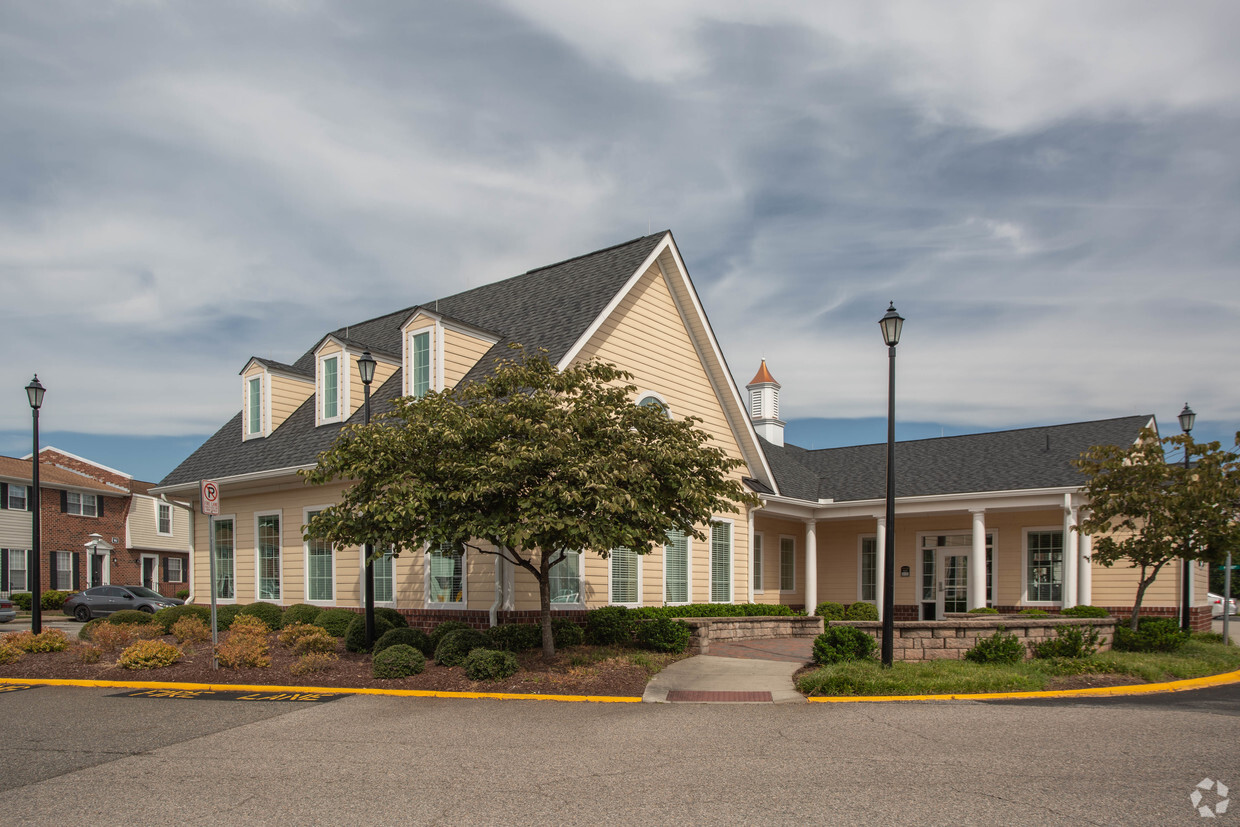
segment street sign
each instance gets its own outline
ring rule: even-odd
[[[217,515],[220,513],[219,490],[216,482],[204,480],[201,484],[202,512],[206,515]]]

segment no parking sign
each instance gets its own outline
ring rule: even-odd
[[[218,515],[220,512],[219,491],[217,483],[213,481],[204,480],[201,484],[202,512],[206,515]]]

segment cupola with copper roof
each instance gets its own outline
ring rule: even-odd
[[[784,427],[786,423],[779,419],[779,393],[780,385],[771,374],[764,358],[756,375],[747,386],[749,394],[749,408],[754,427],[759,436],[780,447],[784,444]]]

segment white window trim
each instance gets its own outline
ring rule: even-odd
[[[146,585],[141,583],[142,568],[146,559],[154,560],[152,584],[151,588],[158,593],[160,581],[160,564],[159,555],[155,554],[139,554],[139,585]]]
[[[5,510],[24,511],[29,511],[29,507],[31,496],[31,486],[18,483],[8,483],[8,498],[4,505]],[[12,504],[14,491],[19,488],[25,492],[23,501],[24,505],[20,509],[14,508]]]
[[[794,535],[781,535],[779,537],[778,557],[779,563],[779,592],[782,594],[793,594],[797,592],[797,560],[798,552],[796,538]],[[783,567],[784,541],[789,539],[792,544],[792,584],[790,588],[785,589],[783,583]]]
[[[254,601],[270,602],[283,606],[287,600],[283,574],[284,559],[283,536],[285,525],[281,509],[255,511],[253,518],[254,578]],[[259,518],[274,516],[279,519],[278,550],[277,557],[278,567],[278,582],[280,597],[275,599],[261,597],[260,579],[261,565],[259,527]]]
[[[863,534],[858,536],[857,545],[857,588],[856,593],[858,602],[865,602],[877,605],[877,595],[880,589],[880,585],[877,581],[878,569],[876,557],[884,551],[877,547],[877,534]],[[867,539],[875,541],[875,552],[876,558],[875,565],[875,599],[871,600],[863,598],[863,552],[864,544]]]
[[[635,608],[643,605],[643,559],[645,555],[635,554],[636,570],[636,602],[613,602],[613,571],[611,554],[609,554],[607,561],[608,578],[607,589],[607,605],[614,605]]]
[[[10,584],[9,593],[18,592],[27,592],[31,590],[30,566],[30,549],[7,548],[2,552],[10,555],[9,560]],[[12,574],[13,570],[12,561],[13,554],[19,554],[22,561],[24,576],[23,586],[20,588],[13,588],[12,583]]]
[[[66,499],[66,513],[72,516],[77,516],[92,519],[97,519],[99,510],[100,495],[93,493],[68,491]],[[94,498],[95,512],[92,516],[82,513],[83,498],[88,497]],[[68,497],[79,496],[78,512],[71,511],[71,503]]]
[[[633,404],[638,405],[647,398],[653,398],[659,401],[663,408],[669,419],[673,418],[671,406],[663,395],[657,391],[649,390],[641,390],[633,397],[634,401]]]
[[[666,553],[667,543],[663,547],[664,552],[663,579],[662,587],[663,593],[664,605],[689,605],[693,603],[693,580],[692,576],[693,544],[693,535],[685,531],[686,555],[686,600],[677,602],[667,601],[667,576]]]
[[[708,571],[709,571],[707,592],[708,602],[713,603],[733,603],[735,595],[735,585],[734,581],[736,564],[735,555],[735,521],[730,518],[713,517],[710,521],[710,531],[708,543]],[[729,537],[730,541],[729,558],[730,569],[728,573],[728,599],[724,601],[717,601],[713,599],[714,568],[713,551],[713,527],[715,523],[725,523],[730,526]]]
[[[1029,534],[1034,533],[1059,532],[1062,537],[1061,541],[1062,549],[1061,567],[1067,566],[1067,538],[1064,534],[1064,525],[1054,525],[1045,527],[1026,527],[1022,529],[1022,561],[1020,577],[1021,591],[1021,606],[1034,607],[1056,607],[1062,605],[1062,599],[1058,601],[1037,601],[1029,599],[1028,592]],[[1061,599],[1063,594],[1064,585],[1061,579]],[[997,536],[995,542],[997,547]]]
[[[238,553],[238,544],[237,521],[235,514],[221,514],[205,521],[208,527],[207,547],[208,559],[208,566],[215,552],[214,543],[215,538],[213,531],[215,525],[224,521],[231,521],[233,530],[232,553],[232,571],[233,593],[232,598],[217,597],[217,603],[223,605],[238,603],[237,557]],[[208,589],[215,590],[215,583],[208,582]],[[217,566],[216,573],[218,579],[220,573]],[[210,591],[207,596],[208,604],[210,599]],[[210,576],[210,569],[208,569],[208,580]],[[110,585],[106,583],[100,585]]]
[[[242,437],[243,441],[253,439],[264,438],[270,434],[271,410],[270,374],[266,371],[243,377],[242,389],[243,397],[243,428]],[[258,431],[250,431],[250,419],[251,407],[249,387],[253,379],[258,379],[260,383],[260,419]]]
[[[405,343],[407,368],[405,372],[405,395],[412,396],[414,392],[413,340],[417,336],[425,334],[429,335],[428,344],[429,364],[428,391],[443,391],[443,340],[441,323],[437,321],[432,325],[407,330]]]
[[[765,532],[754,532],[753,537],[755,541],[751,547],[751,589],[754,594],[763,594],[765,590],[765,565],[767,553],[767,546],[765,542]],[[754,559],[759,556],[753,552],[759,545],[762,549],[760,559]],[[759,578],[759,585],[754,585],[753,576],[756,572]]]
[[[179,564],[180,568],[180,578],[175,581],[170,577],[163,582],[169,584],[182,585],[186,583],[186,559],[178,556],[168,556],[167,559],[169,563],[175,562]]]
[[[306,603],[311,605],[334,606],[336,601],[338,579],[335,574],[338,560],[338,554],[335,545],[331,543],[332,553],[331,578],[332,582],[330,599],[324,600],[314,600],[309,597],[310,589],[310,557],[309,540],[303,539],[303,597]],[[330,503],[324,505],[303,507],[302,526],[308,525],[311,513],[323,511],[330,507]]]
[[[431,590],[430,586],[431,568],[430,560],[432,552],[428,545],[424,550],[424,601],[426,608],[451,609],[466,609],[468,605],[468,576],[469,552],[468,548],[461,548],[462,579],[461,600],[454,602],[439,602],[430,600]],[[393,594],[395,595],[395,584],[394,582]]]
[[[553,611],[558,610],[579,610],[585,607],[585,554],[581,551],[568,552],[578,554],[578,601],[574,602],[552,602],[551,607]]]
[[[159,536],[172,537],[175,530],[174,517],[171,504],[158,499],[153,500],[155,516],[155,528],[156,532]],[[161,508],[168,508],[168,518],[169,532],[164,532],[160,530],[160,512]]]
[[[348,418],[349,413],[351,362],[347,350],[343,349],[320,356],[317,361],[316,382],[316,424],[321,425],[342,422]],[[333,359],[337,360],[337,414],[331,418],[324,415],[325,389],[325,379],[324,366],[326,362]]]

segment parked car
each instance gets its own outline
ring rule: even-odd
[[[16,608],[13,602],[5,598],[0,598],[0,623],[6,623],[16,619]]]
[[[1208,599],[1214,616],[1221,616],[1223,612],[1224,599],[1222,595],[1212,593],[1208,593]],[[1226,601],[1227,605],[1227,614],[1232,615],[1236,614],[1237,607],[1235,598],[1231,598]]]
[[[184,604],[182,599],[166,597],[148,588],[141,586],[115,586],[109,585],[93,587],[72,595],[66,600],[63,609],[64,613],[72,616],[79,621],[85,622],[94,617],[106,616],[120,610],[136,610],[151,613],[163,608]]]

